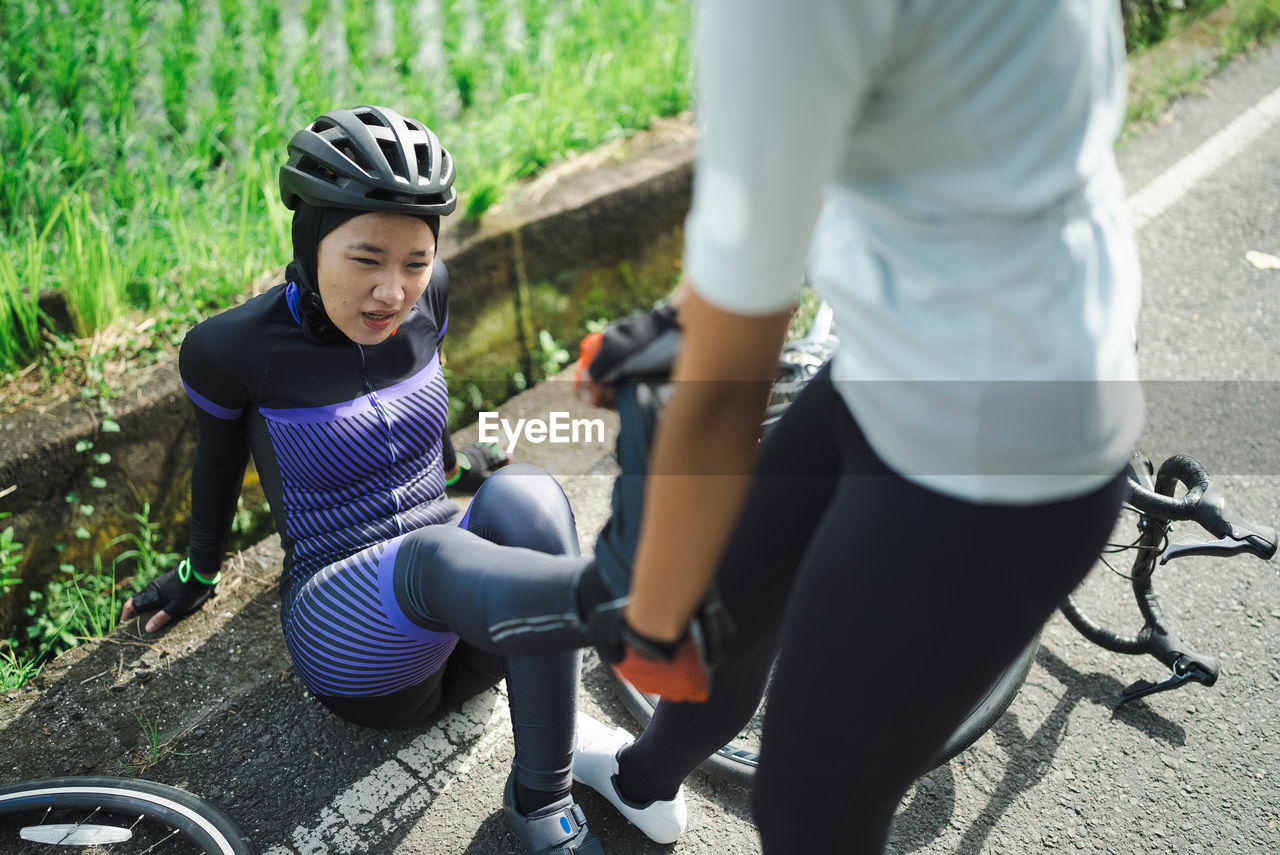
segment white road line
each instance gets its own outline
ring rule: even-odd
[[[1129,209],[1135,231],[1150,223],[1181,198],[1199,181],[1210,175],[1268,130],[1280,117],[1280,88],[1277,88],[1139,191],[1129,198]]]
[[[444,718],[391,759],[382,764],[334,798],[310,826],[299,825],[292,833],[291,845],[276,845],[267,850],[265,855],[322,855],[367,852],[369,844],[416,820],[435,798],[452,788],[457,780],[464,779],[477,765],[485,762],[504,742],[510,732],[508,707],[504,693],[499,690],[485,693]]]

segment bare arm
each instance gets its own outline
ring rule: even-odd
[[[758,434],[778,356],[787,327],[790,311],[760,316],[740,315],[723,310],[702,299],[693,287],[682,286],[680,313],[683,342],[673,375],[676,390],[658,429],[650,467],[651,477],[645,503],[644,522],[636,556],[627,622],[639,634],[664,642],[679,639],[709,585],[747,490],[756,453]]]

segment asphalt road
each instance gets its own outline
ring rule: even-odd
[[[0,778],[142,769],[146,777],[187,787],[233,813],[267,853],[517,853],[520,847],[502,819],[500,794],[512,754],[504,697],[496,690],[421,730],[368,731],[339,722],[308,697],[289,667],[278,627],[278,597],[271,584],[280,554],[273,540],[247,554],[239,577],[204,614],[184,622],[158,642],[127,637],[74,655],[51,670],[41,687],[9,694],[0,708],[0,731],[11,748],[0,761]],[[1085,641],[1059,617],[1050,622],[1030,677],[1007,715],[973,747],[917,783],[899,811],[889,852],[1263,853],[1280,851],[1280,671],[1280,580],[1275,562],[1186,558],[1161,569],[1158,582],[1170,619],[1187,641],[1223,660],[1221,680],[1212,688],[1193,686],[1114,709],[1111,701],[1130,681],[1163,678],[1158,662],[1106,653]],[[1140,337],[1144,376],[1152,381],[1152,414],[1144,447],[1155,456],[1181,449],[1196,453],[1247,517],[1280,524],[1280,471],[1275,418],[1280,377],[1280,270],[1260,270],[1245,260],[1249,250],[1280,254],[1280,124],[1272,124],[1148,220],[1139,233],[1146,286]],[[1131,140],[1121,157],[1131,194],[1157,181],[1280,85],[1280,46],[1232,66],[1209,84],[1206,96],[1182,103],[1168,122]],[[610,853],[757,853],[746,791],[698,773],[688,784],[693,827],[671,847],[652,845],[590,791],[579,790],[579,800]],[[604,516],[612,466],[604,446],[583,448],[541,461],[564,479],[588,548]],[[1085,598],[1103,617],[1133,631],[1137,616],[1121,579],[1091,578]],[[593,654],[586,655],[581,705],[603,719],[630,725]],[[502,410],[508,418],[563,408],[565,389],[549,383]],[[164,750],[149,756],[142,724],[156,724]],[[550,453],[531,447],[524,460]]]

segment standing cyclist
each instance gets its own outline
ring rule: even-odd
[[[993,0],[902,2],[871,0],[705,0],[698,56],[701,135],[679,306],[684,345],[674,368],[675,390],[656,436],[627,618],[632,644],[622,668],[640,688],[667,696],[641,738],[584,728],[575,772],[653,835],[670,836],[682,779],[751,718],[775,658],[752,808],[766,853],[880,853],[897,803],[974,703],[1087,571],[1105,540],[1126,490],[1122,472],[1141,427],[1142,407],[1132,343],[1140,290],[1135,245],[1112,149],[1124,115],[1124,43],[1116,0]],[[808,277],[836,312],[840,350],[792,406],[756,458],[756,429],[807,256]],[[672,702],[698,696],[702,670],[681,639],[712,578],[740,639],[714,677],[706,704]],[[633,668],[638,650],[672,656],[670,665]]]
[[[197,415],[197,446],[192,475],[192,530],[189,561],[147,587],[124,606],[123,619],[159,608],[148,632],[199,607],[215,586],[247,461],[252,454],[285,548],[281,619],[291,658],[306,687],[327,707],[349,721],[374,728],[414,723],[507,679],[515,743],[515,763],[503,798],[507,819],[528,852],[537,855],[600,855],[603,851],[570,795],[580,648],[587,641],[577,618],[577,587],[584,567],[569,502],[551,475],[523,463],[502,467],[485,480],[465,516],[444,492],[462,466],[452,456],[446,425],[448,396],[438,354],[448,323],[448,273],[436,254],[440,217],[455,210],[454,163],[429,128],[386,108],[360,107],[329,112],[293,136],[279,182],[284,202],[294,213],[288,282],[194,327],[181,346],[180,370]],[[463,450],[474,478],[499,462],[470,447]]]

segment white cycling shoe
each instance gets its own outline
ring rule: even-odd
[[[624,747],[634,741],[633,737],[622,728],[610,728],[585,713],[579,712],[577,719],[577,744],[574,758],[573,779],[595,790],[617,808],[622,815],[654,842],[665,844],[674,843],[687,828],[687,807],[682,786],[672,800],[655,800],[641,805],[625,799],[617,790],[614,777],[619,769],[617,754]]]

